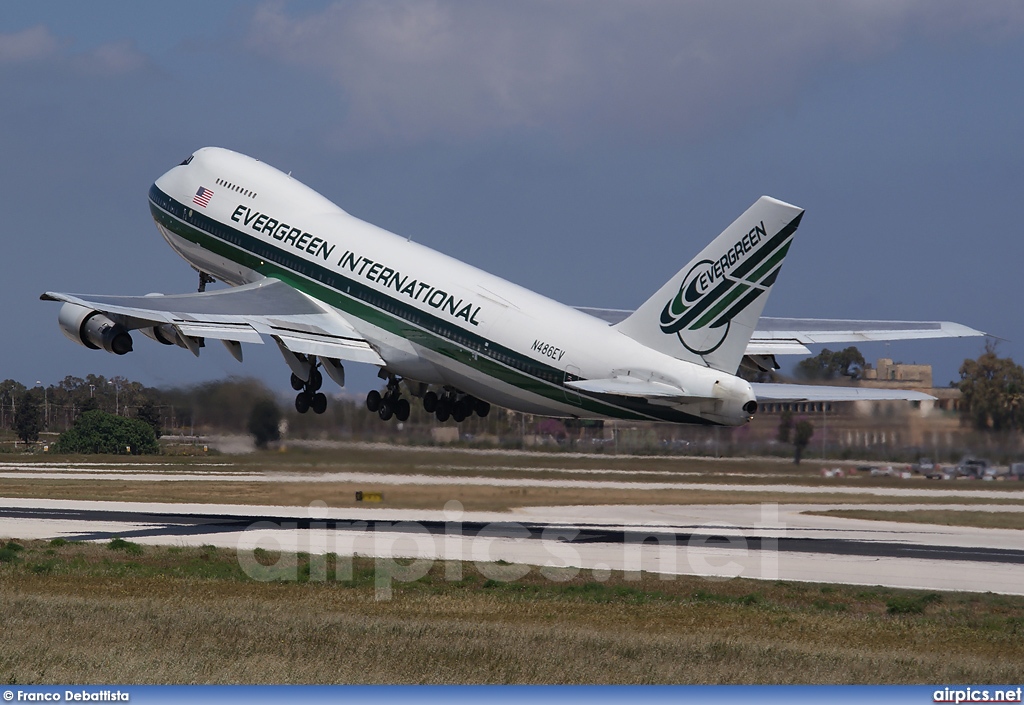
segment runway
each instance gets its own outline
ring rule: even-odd
[[[309,507],[152,503],[0,498],[0,537],[107,541],[116,536],[148,545],[214,545],[238,550],[243,560],[257,549],[373,557],[393,567],[396,559],[411,559],[419,567],[440,559],[474,561],[486,576],[497,560],[516,565],[516,569],[505,568],[502,575],[536,565],[554,581],[582,571],[599,581],[612,570],[657,572],[667,579],[682,574],[707,576],[712,579],[743,578],[871,585],[905,588],[1024,594],[1024,532],[1010,529],[987,529],[859,520],[806,514],[831,508],[904,510],[932,508],[936,505],[850,504],[642,505],[521,508],[510,512],[466,512],[454,501],[443,511],[378,508],[329,508],[316,503]],[[947,510],[1024,511],[1024,505],[942,505]]]
[[[1016,498],[1024,503],[1024,490],[971,489],[965,496],[964,490],[929,487],[883,487],[839,485],[813,486],[791,483],[750,483],[700,482],[688,479],[683,481],[660,481],[584,480],[571,477],[576,474],[614,473],[623,476],[623,470],[584,470],[503,466],[467,466],[448,470],[480,471],[481,475],[447,475],[434,472],[415,473],[345,472],[290,472],[286,473],[237,471],[208,470],[185,472],[143,466],[128,472],[109,470],[109,466],[84,468],[49,465],[6,465],[0,462],[0,480],[113,480],[127,482],[290,483],[364,483],[376,485],[414,485],[503,487],[551,489],[632,490],[680,490],[713,491],[726,490],[737,493],[825,494],[913,498],[918,497],[996,499]],[[489,474],[509,470],[520,472],[556,472],[570,477],[556,479],[497,477]],[[732,473],[721,476],[757,477],[762,475]],[[644,471],[636,474],[648,475],[655,474]],[[688,473],[673,472],[677,477]]]

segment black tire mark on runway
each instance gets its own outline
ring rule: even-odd
[[[657,527],[626,530],[617,527],[605,529],[589,524],[582,528],[566,524],[535,522],[459,522],[457,534],[465,538],[483,537],[529,540],[547,539],[579,544],[651,545],[790,552],[872,557],[899,557],[948,561],[970,561],[1024,565],[1024,549],[1012,549],[927,545],[893,541],[877,541],[849,538],[814,538],[758,535],[756,526],[739,535],[716,534],[713,527]],[[266,529],[295,530],[322,529],[353,532],[382,532],[446,534],[452,525],[443,521],[397,521],[328,519],[263,516],[29,508],[0,508],[0,518],[135,524],[138,528],[121,531],[87,531],[64,537],[69,540],[92,541],[108,540],[115,536],[126,539],[162,536],[171,537],[244,532],[255,526]]]

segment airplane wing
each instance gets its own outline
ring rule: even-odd
[[[632,310],[618,309],[612,309],[588,307],[573,307],[577,310],[602,320],[606,322],[610,325],[614,325],[624,320],[634,312]]]
[[[748,345],[747,354],[805,354],[810,352],[804,346],[808,344],[819,344],[984,336],[985,333],[957,323],[940,321],[896,321],[784,318],[762,317]]]
[[[752,388],[759,402],[820,402],[901,400],[906,401],[926,401],[936,397],[921,392],[895,389],[766,383],[753,383]],[[683,390],[670,384],[653,380],[643,380],[628,376],[618,376],[606,379],[592,379],[566,382],[566,386],[586,392],[608,394],[666,402],[675,401],[698,402],[699,398],[689,395]]]
[[[808,355],[812,352],[805,346],[815,344],[850,343],[918,339],[985,336],[985,333],[957,323],[937,321],[899,321],[787,318],[778,318],[761,316],[746,349],[746,355]],[[629,316],[633,312],[629,310],[576,307],[581,311],[614,325]]]
[[[185,339],[210,338],[236,342],[263,343],[262,336],[269,336],[292,352],[380,365],[385,364],[381,357],[341,314],[283,282],[275,279],[267,279],[255,283],[227,289],[178,295],[116,296],[83,295],[47,292],[40,299],[75,304],[107,315],[131,330],[169,324]],[[187,346],[198,355],[198,344]]]
[[[752,383],[752,387],[759,403],[770,402],[820,402],[902,400],[909,401],[927,401],[936,397],[920,392],[905,390],[876,388],[764,383]]]

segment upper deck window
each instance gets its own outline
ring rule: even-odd
[[[244,195],[249,198],[254,199],[258,195],[254,192],[238,185],[220,178],[216,179],[216,183],[238,193]]]

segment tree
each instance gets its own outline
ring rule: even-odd
[[[792,412],[787,409],[781,413],[777,436],[777,440],[782,443],[789,443],[793,424]]]
[[[278,441],[280,437],[279,427],[281,415],[278,407],[274,400],[268,397],[264,397],[255,401],[249,416],[248,429],[253,436],[257,447],[264,450],[270,442]]]
[[[32,389],[22,393],[18,400],[14,420],[14,428],[19,439],[26,443],[33,443],[38,441],[39,433],[42,428],[42,414],[37,394]]]
[[[839,376],[844,376],[859,380],[867,363],[857,347],[852,346],[843,350],[835,352],[825,348],[816,356],[802,360],[796,367],[796,375],[809,380],[829,380]]]
[[[961,378],[958,386],[962,394],[960,411],[976,429],[997,431],[1018,430],[1024,428],[1024,369],[1009,358],[998,358],[995,343],[990,342],[986,344],[984,353],[975,360],[965,360],[959,370]]]
[[[157,439],[161,438],[162,432],[162,418],[159,410],[153,402],[149,399],[145,399],[136,411],[136,418],[146,423],[151,426]]]
[[[7,379],[0,383],[0,426],[13,428],[14,421],[17,405],[17,400],[26,392],[26,387],[20,383],[11,379]]]
[[[160,452],[152,426],[138,419],[112,415],[101,410],[93,410],[84,413],[76,420],[72,428],[62,433],[54,447],[54,451],[60,453],[149,454]]]
[[[794,437],[793,441],[794,449],[794,463],[799,464],[804,450],[805,450],[814,434],[814,428],[812,423],[807,420],[799,420],[794,427]]]

